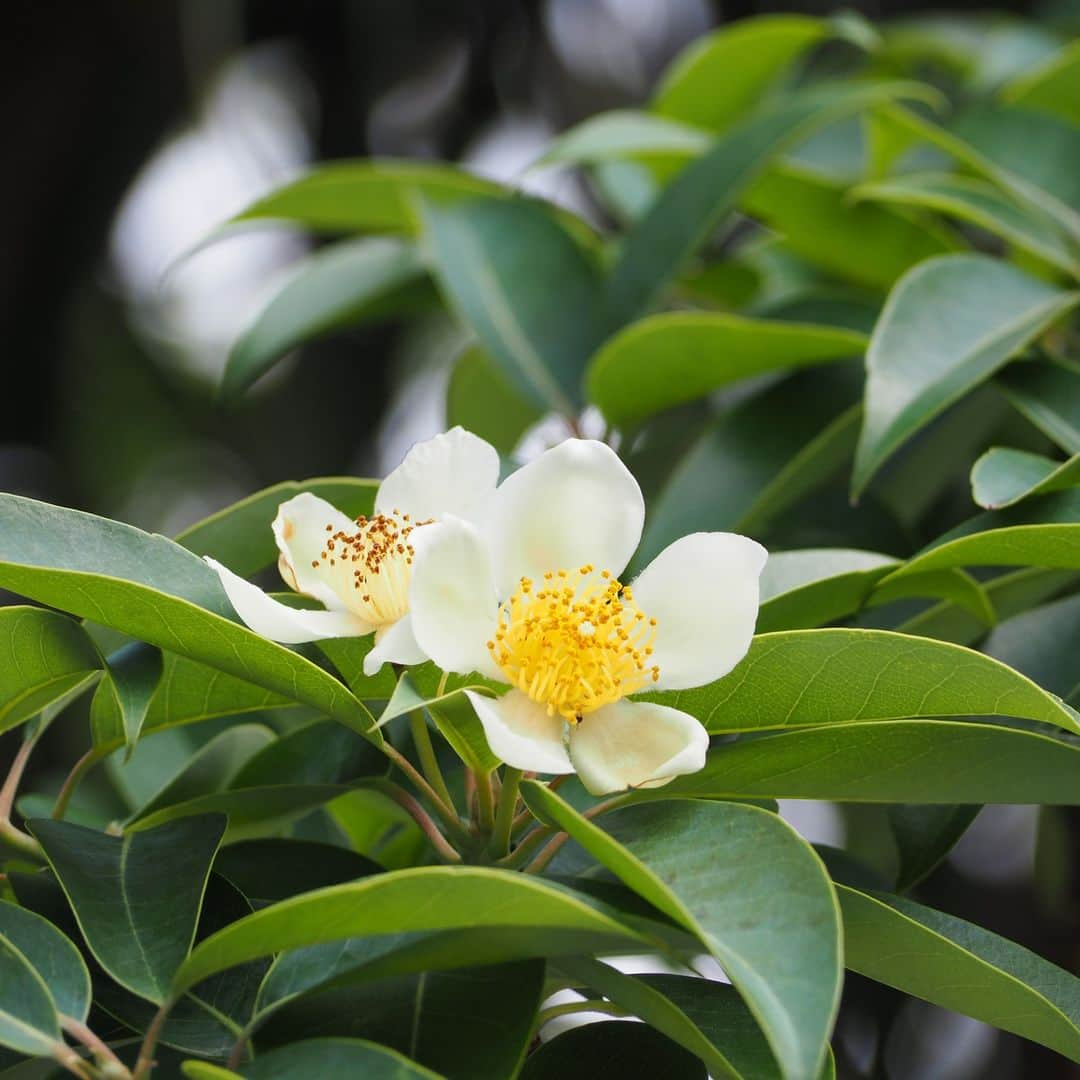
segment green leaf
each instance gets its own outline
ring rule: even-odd
[[[675,801],[614,811],[605,817],[606,832],[587,820],[545,785],[526,780],[521,789],[530,809],[556,822],[593,857],[644,898],[695,935],[719,961],[759,1023],[786,1077],[817,1077],[839,1000],[841,978],[838,916],[829,878],[813,850],[777,815],[748,805]]]
[[[58,613],[21,605],[0,607],[0,668],[5,674],[0,687],[0,733],[17,726],[82,683],[88,675],[102,667],[102,658],[92,641],[77,622]]]
[[[478,199],[449,206],[424,203],[425,241],[441,288],[464,322],[473,329],[488,354],[520,394],[537,408],[573,415],[581,401],[580,385],[585,363],[606,332],[602,282],[597,267],[550,213],[525,200]],[[512,246],[506,243],[507,235],[515,237]]]
[[[867,354],[866,415],[856,454],[852,482],[853,495],[862,492],[886,459],[907,440],[951,404],[987,378],[1076,304],[1080,294],[1063,292],[989,256],[953,255],[926,260],[898,281],[875,328]]]
[[[1023,613],[999,625],[984,642],[982,648],[989,655],[1019,670],[1046,689],[1073,704],[1080,686],[1080,673],[1076,661],[1076,644],[1080,639],[1080,596],[1074,595]]]
[[[1080,388],[1074,369],[1052,363],[1012,364],[994,381],[1017,410],[1049,438],[1070,454],[1080,453]]]
[[[764,634],[755,638],[746,657],[726,677],[700,688],[647,694],[641,697],[689,712],[715,733],[921,717],[1011,716],[1040,722],[1080,733],[1080,723],[1062,703],[1026,677],[991,658],[958,645],[881,630],[851,629],[813,629]]]
[[[844,923],[846,965],[852,970],[948,1009],[962,1013],[1048,1046],[1074,1061],[1080,1061],[1080,980],[1026,949],[977,926],[897,896],[881,893],[864,893],[841,885],[838,889]]]
[[[999,91],[1001,99],[1008,104],[1054,113],[1075,125],[1080,125],[1080,43],[1073,41],[1054,54],[1041,64],[1013,79]]]
[[[519,1080],[626,1080],[630,1077],[677,1077],[681,1080],[706,1080],[706,1068],[690,1053],[657,1031],[643,1024],[630,1024],[619,1021],[602,1021],[571,1029],[544,1043],[527,1058]]]
[[[666,796],[726,799],[783,798],[882,803],[1022,803],[1075,805],[1080,799],[1080,749],[1063,741],[1019,730],[987,724],[940,721],[876,721],[868,723],[840,723],[714,747],[702,772],[675,780],[662,790]]]
[[[944,570],[934,570],[902,577],[890,575],[876,585],[870,599],[870,605],[875,606],[915,596],[931,596],[947,599],[971,613],[985,625],[990,626],[996,622],[996,614],[984,589],[975,579],[965,572],[956,568]]]
[[[116,981],[138,995],[159,1004],[169,995],[169,982],[191,948],[210,866],[224,831],[226,819],[218,815],[187,819],[118,838],[60,821],[34,819],[30,824],[64,890],[92,954]]]
[[[746,187],[778,153],[819,127],[873,105],[901,97],[926,97],[927,89],[913,83],[880,83],[804,92],[733,127],[708,150],[679,173],[627,235],[612,272],[609,287],[609,305],[613,325],[623,325],[654,307],[667,283],[676,278],[685,261],[735,205]]]
[[[306,259],[286,284],[272,298],[230,350],[221,385],[221,396],[229,401],[238,397],[279,359],[304,342],[379,315],[394,292],[421,279],[424,270],[414,247],[394,240],[373,238],[341,243],[324,249]]]
[[[425,972],[306,995],[287,1004],[264,1029],[263,1041],[277,1046],[308,1035],[336,1035],[348,1033],[391,1047],[450,1080],[485,1080],[516,1075],[532,1036],[533,1020],[544,991],[544,962],[527,960],[493,966],[475,966],[447,972]]]
[[[314,1076],[361,1077],[365,1080],[440,1080],[439,1075],[415,1063],[392,1049],[359,1039],[326,1038],[305,1040],[259,1055],[256,1060],[247,1064],[237,1073],[202,1062],[188,1061],[183,1064],[184,1074],[192,1080],[231,1080],[238,1077],[244,1080],[309,1080]]]
[[[693,45],[682,52],[663,76],[654,97],[652,107],[658,113],[715,131],[725,130],[757,105],[783,71],[808,49],[829,36],[830,26],[825,20],[797,15],[775,15],[744,19],[698,39]]]
[[[951,251],[958,246],[953,236],[938,223],[910,218],[888,208],[864,202],[853,202],[848,184],[822,175],[807,167],[785,162],[775,163],[749,186],[739,206],[783,237],[785,248],[828,273],[861,286],[889,288],[901,275],[925,259]]]
[[[976,462],[971,474],[972,495],[975,503],[988,509],[995,509],[1011,505],[1030,496],[1044,494],[1080,485],[1080,453],[1073,455],[1069,460],[1062,462],[1024,451],[995,446],[989,450]]]
[[[199,945],[175,976],[174,988],[180,992],[214,973],[239,963],[278,951],[369,934],[479,927],[546,927],[584,930],[625,937],[629,948],[641,943],[634,932],[574,895],[516,873],[472,867],[424,867],[377,875],[359,882],[327,888],[280,903],[237,922]]]
[[[942,861],[971,824],[981,809],[978,805],[913,805],[898,804],[887,807],[889,825],[897,850],[899,864],[895,887],[900,890],[907,890],[925,878]]]
[[[607,341],[592,359],[587,375],[588,397],[614,426],[631,427],[664,408],[701,398],[718,387],[767,372],[861,356],[868,340],[861,333],[837,328],[748,318],[727,314],[674,312],[652,316],[635,323]]]
[[[851,403],[859,390],[855,372],[845,366],[800,373],[732,408],[712,422],[675,467],[658,497],[652,503],[635,565],[639,568],[675,539],[695,531],[736,531],[760,535],[775,516],[828,479],[851,457],[857,435],[860,407]]]
[[[240,575],[246,577],[276,563],[279,553],[272,532],[272,522],[281,504],[301,492],[309,492],[323,498],[350,517],[372,512],[379,481],[346,477],[330,477],[298,481],[285,481],[255,493],[191,526],[176,537],[176,542],[198,555],[210,555]]]
[[[365,731],[371,726],[370,714],[337,680],[303,657],[238,625],[214,571],[191,553],[168,540],[114,521],[12,495],[0,495],[0,586],[113,627],[142,640],[202,662],[316,708],[355,729]]]
[[[151,701],[159,686],[163,671],[163,659],[160,650],[135,642],[113,653],[107,660],[105,676],[98,685],[95,696],[107,696],[111,698],[119,715],[125,744],[129,757],[142,732]]]
[[[21,952],[0,935],[0,1045],[30,1056],[52,1056],[58,1047],[63,1047],[56,1006],[44,981]]]
[[[1075,277],[1080,275],[1080,263],[1055,222],[1034,208],[1020,206],[987,181],[946,173],[917,173],[859,185],[849,193],[849,198],[932,210],[975,225],[1000,237],[1020,250],[1026,252]]]
[[[0,938],[16,949],[37,973],[48,988],[58,1013],[84,1023],[89,1012],[91,1001],[90,975],[78,949],[62,932],[40,915],[11,903],[0,901]]]
[[[474,346],[463,351],[454,364],[447,387],[446,414],[447,427],[459,425],[488,441],[503,455],[509,455],[527,429],[541,417],[541,411],[517,390],[501,369],[483,349]]]
[[[616,109],[592,116],[559,135],[533,165],[533,169],[560,164],[592,164],[629,159],[657,163],[664,167],[680,164],[685,160],[703,153],[712,142],[712,135],[700,128],[645,112],[631,109]]]

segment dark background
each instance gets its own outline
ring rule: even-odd
[[[424,2],[420,0],[249,0],[99,0],[93,3],[15,1],[4,6],[0,53],[0,121],[10,146],[0,178],[0,324],[6,378],[0,402],[0,488],[84,508],[169,533],[258,487],[289,477],[386,470],[412,440],[440,429],[438,365],[445,345],[390,326],[361,330],[312,345],[229,414],[212,405],[214,382],[229,344],[285,266],[305,250],[305,240],[282,235],[229,241],[166,273],[175,258],[231,212],[315,160],[373,155],[474,160],[505,174],[527,163],[549,134],[601,109],[642,102],[665,64],[693,38],[723,21],[771,11],[830,12],[833,4],[626,0]],[[1076,852],[1056,882],[1032,871],[1032,851],[1074,847],[1061,816],[1038,821],[1028,808],[995,808],[983,814],[958,857],[938,871],[918,893],[924,901],[982,924],[1074,969],[1078,945]],[[853,977],[849,979],[838,1042],[841,1075],[951,1080],[972,1077],[1063,1077],[1077,1074],[1051,1053]],[[911,16],[932,5],[895,2],[846,4],[872,18]],[[1057,17],[1064,11],[1012,3],[1000,14]],[[64,745],[46,746],[36,769],[71,760]],[[864,830],[873,844],[874,828],[849,817],[848,842]],[[1020,852],[1012,871],[1000,860],[1004,851]]]

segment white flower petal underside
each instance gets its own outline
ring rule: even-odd
[[[380,628],[376,631],[374,648],[364,657],[363,669],[365,676],[374,676],[386,662],[409,666],[422,663],[428,659],[416,640],[413,632],[410,614],[407,614],[394,623]]]
[[[569,733],[569,754],[575,771],[586,788],[596,796],[638,787],[658,787],[679,775],[696,772],[704,766],[709,740],[707,732],[695,718],[677,709],[645,702],[621,701],[586,715]]]
[[[560,715],[548,716],[546,709],[517,690],[511,690],[501,698],[493,699],[471,691],[465,691],[481,722],[492,753],[506,764],[518,769],[548,774],[572,773],[573,768],[563,742],[564,721]]]
[[[356,534],[357,524],[325,500],[305,491],[281,504],[273,523],[273,531],[280,552],[279,567],[283,578],[291,588],[319,600],[332,610],[345,611],[353,586],[352,568],[340,560],[335,560],[334,566],[320,556],[327,551],[327,540],[337,533]]]
[[[662,551],[632,584],[633,599],[643,613],[658,621],[652,662],[660,668],[659,679],[650,689],[683,689],[707,684],[727,674],[745,655],[752,639],[759,605],[759,577],[767,558],[767,551],[754,540],[732,533],[695,533],[679,539]]]
[[[372,631],[372,626],[348,612],[301,610],[287,607],[208,556],[204,560],[215,570],[230,601],[237,614],[250,629],[263,636],[281,643],[294,644],[336,637],[361,636]]]
[[[486,676],[505,681],[505,677],[492,659],[486,644],[495,634],[498,607],[489,553],[477,529],[463,520],[451,516],[438,523],[425,526],[414,534],[416,548],[409,591],[409,601],[413,632],[421,650],[443,670],[465,674],[476,671]]]
[[[496,583],[501,599],[512,594],[522,576],[538,580],[548,570],[574,570],[589,563],[618,577],[638,545],[644,521],[644,502],[638,483],[609,446],[596,441],[571,439],[551,449],[507,478],[498,488],[485,521],[485,533],[491,546]]]
[[[382,482],[375,500],[375,512],[390,515],[394,509],[409,514],[413,521],[438,520],[449,514],[472,521],[481,514],[496,488],[500,466],[498,452],[484,440],[460,427],[455,428],[413,446],[400,464]]]

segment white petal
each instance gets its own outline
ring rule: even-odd
[[[451,516],[438,523],[424,526],[413,534],[416,549],[409,592],[409,602],[413,632],[421,650],[443,670],[466,674],[474,671],[501,680],[505,678],[492,659],[486,643],[494,636],[498,608],[488,550],[476,528],[463,520]]]
[[[500,598],[512,594],[522,576],[536,579],[549,570],[573,570],[588,562],[617,576],[624,568],[638,544],[644,520],[644,501],[638,484],[612,449],[598,441],[570,439],[551,449],[510,476],[499,487],[492,502],[487,528]]]
[[[759,604],[759,577],[767,558],[766,549],[751,539],[732,533],[695,533],[677,540],[659,554],[632,584],[633,599],[644,614],[657,620],[657,635],[651,661],[660,667],[659,680],[651,689],[682,689],[707,684],[727,674],[745,655],[753,635]]]
[[[446,513],[471,520],[481,513],[495,490],[500,468],[498,453],[490,444],[459,426],[412,447],[399,466],[383,480],[375,500],[375,512],[388,514],[395,509],[408,514],[415,520],[441,519]]]
[[[365,676],[374,676],[386,662],[409,666],[422,663],[428,659],[417,643],[412,628],[411,615],[407,614],[394,623],[380,628],[376,631],[374,648],[364,657],[363,669]]]
[[[548,716],[545,708],[517,690],[511,690],[501,698],[493,699],[471,691],[466,692],[483,727],[490,749],[496,757],[514,768],[548,774],[562,774],[574,771],[563,742],[564,721],[560,715]]]
[[[321,560],[319,555],[326,550],[327,539],[340,532],[351,535],[357,532],[357,524],[326,501],[308,492],[304,492],[281,504],[273,523],[273,531],[280,552],[279,567],[283,578],[291,588],[319,600],[332,610],[344,611],[352,586],[352,569],[339,559],[332,568],[327,560]]]
[[[704,766],[709,740],[707,732],[695,718],[679,710],[653,703],[621,701],[588,714],[569,732],[570,759],[584,786],[594,795],[602,795],[632,787],[657,787],[679,775],[696,772]]]
[[[281,603],[211,558],[205,556],[205,561],[216,571],[233,608],[247,626],[258,634],[278,642],[293,644],[337,637],[360,636],[371,632],[373,627],[348,612],[300,610],[291,608]]]

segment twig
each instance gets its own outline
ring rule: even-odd
[[[15,755],[8,773],[3,785],[0,789],[0,821],[9,822],[17,790],[30,756],[36,743],[36,736],[23,741]]]
[[[51,816],[55,820],[63,820],[71,799],[80,782],[86,774],[104,755],[99,747],[91,747],[76,763],[65,779],[55,802]]]
[[[462,858],[459,852],[449,844],[432,819],[414,797],[390,780],[373,781],[372,786],[385,794],[396,802],[415,820],[442,861],[449,863],[460,863]]]
[[[72,1017],[61,1014],[60,1018],[62,1029],[89,1049],[99,1063],[110,1063],[116,1066],[120,1066],[127,1074],[127,1069],[109,1046],[84,1024]]]
[[[525,869],[525,873],[536,874],[543,871],[570,837],[566,832],[559,832]],[[628,801],[629,794],[621,794],[596,804],[581,814],[583,818],[590,819],[623,805]]]
[[[410,728],[414,744],[420,759],[423,774],[438,795],[448,807],[454,808],[453,800],[439,765],[426,720],[419,708],[410,714]]]
[[[478,823],[483,833],[490,834],[494,821],[494,798],[491,783],[490,774],[478,772],[475,777],[476,782]]]
[[[520,784],[522,779],[522,770],[507,766],[500,791],[489,848],[490,854],[496,858],[508,854]]]
[[[429,801],[446,826],[462,839],[468,839],[470,835],[452,807],[447,806],[423,776],[402,753],[386,741],[380,748],[406,775],[413,784]]]
[[[173,1003],[173,999],[167,999],[160,1007],[146,1033],[140,1049],[133,1075],[133,1080],[146,1080],[155,1064],[153,1057],[158,1039]]]

